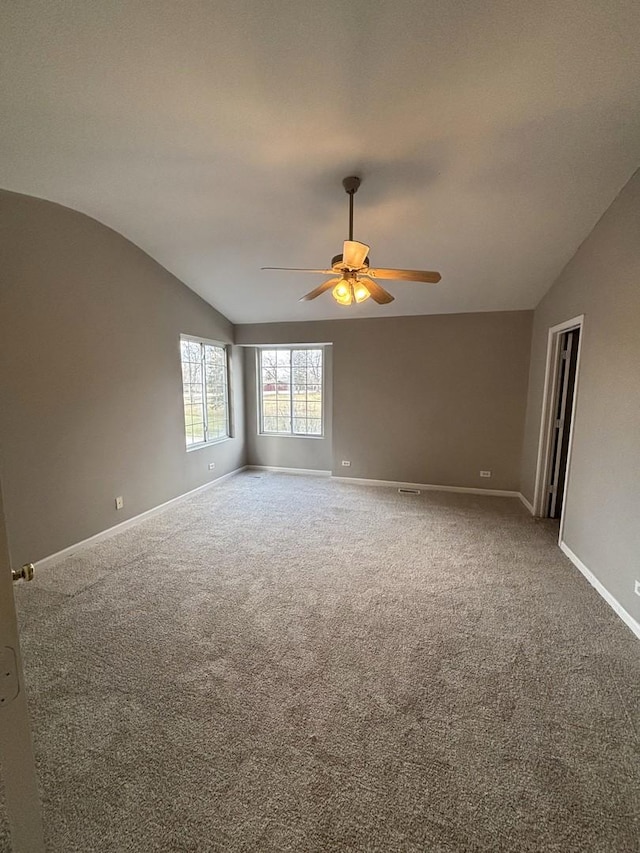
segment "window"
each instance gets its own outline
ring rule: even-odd
[[[258,353],[261,425],[260,432],[270,434],[308,436],[321,436],[323,432],[323,350],[319,348],[260,348]]]
[[[180,342],[181,348],[186,445],[189,448],[224,439],[230,436],[229,421],[228,371],[226,347],[200,340],[181,336]]]

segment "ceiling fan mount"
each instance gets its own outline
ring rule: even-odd
[[[353,240],[353,210],[354,196],[361,184],[361,178],[357,176],[348,176],[343,179],[342,184],[349,197],[349,239],[344,242],[343,253],[333,256],[330,269],[308,269],[263,267],[262,270],[274,270],[307,272],[338,276],[323,283],[301,298],[300,301],[310,301],[331,288],[334,298],[339,304],[346,305],[363,302],[370,297],[379,304],[387,304],[395,299],[374,279],[379,278],[391,280],[436,283],[442,279],[438,272],[415,270],[385,269],[381,268],[371,269],[368,253],[370,246]]]
[[[350,176],[343,179],[342,183],[345,190],[348,194],[354,194],[358,189],[361,183],[361,178],[357,176]]]

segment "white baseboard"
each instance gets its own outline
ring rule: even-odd
[[[276,472],[299,475],[306,475],[326,477],[331,477],[331,471],[312,469],[291,468],[275,466],[252,465],[248,465],[245,467],[249,470],[259,470],[271,472]]]
[[[79,550],[109,538],[129,528],[134,526],[151,517],[158,514],[200,492],[204,491],[245,470],[247,466],[242,466],[203,485],[180,495],[111,527],[83,540],[35,562],[35,567],[39,570],[53,564],[66,557],[70,556]]]
[[[640,625],[622,606],[597,578],[567,545],[564,541],[560,541],[559,546],[562,551],[566,555],[607,603],[625,623],[636,636],[640,639]]]
[[[417,489],[423,491],[440,491],[494,496],[519,497],[519,492],[508,490],[487,489],[472,487],[464,487],[391,481],[337,476],[331,478],[339,482],[372,486],[377,486],[408,489]]]
[[[534,510],[533,506],[523,494],[519,491],[518,496],[522,503],[530,513],[532,515],[534,515]]]

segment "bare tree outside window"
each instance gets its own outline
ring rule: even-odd
[[[321,436],[323,431],[322,391],[323,387],[323,350],[318,348],[260,348],[259,353],[261,420],[261,432],[271,434]]]

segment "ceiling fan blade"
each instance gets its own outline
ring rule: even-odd
[[[362,267],[371,247],[356,241],[348,240],[344,241],[343,252],[343,264],[352,269],[359,269]]]
[[[368,270],[367,274],[377,278],[402,281],[409,281],[429,283],[438,283],[441,279],[440,273],[433,271],[413,270],[391,269],[376,268]]]
[[[337,284],[342,279],[338,278],[333,278],[323,283],[299,299],[299,301],[309,301],[316,298]]]
[[[262,267],[261,270],[291,271],[297,271],[309,273],[314,273],[328,275],[333,275],[335,271],[332,269],[319,269],[297,268],[289,268],[267,267]]]
[[[379,304],[387,304],[394,301],[394,297],[376,282],[367,277],[360,277],[360,279],[369,292],[372,299]]]

